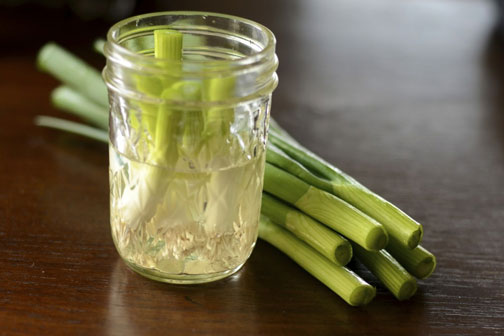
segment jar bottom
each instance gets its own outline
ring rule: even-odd
[[[161,282],[173,284],[180,284],[184,285],[197,284],[207,283],[217,281],[223,279],[232,275],[239,271],[245,263],[245,262],[239,265],[232,269],[220,272],[211,273],[203,274],[175,274],[162,272],[147,268],[142,267],[123,259],[127,266],[134,271],[139,274],[149,279]]]

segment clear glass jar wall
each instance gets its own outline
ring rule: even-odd
[[[107,64],[103,74],[109,90],[110,110],[110,195],[112,236],[118,252],[128,265],[142,275],[161,281],[177,283],[193,283],[213,281],[232,274],[240,268],[251,254],[257,238],[267,134],[272,92],[277,84],[276,70],[278,62],[274,51],[275,38],[267,28],[248,20],[219,14],[191,12],[166,12],[133,17],[120,22],[111,28],[105,48]],[[153,57],[155,44],[154,30],[166,30],[181,33],[182,60],[171,60]]]

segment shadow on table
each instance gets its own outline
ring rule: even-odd
[[[482,70],[481,93],[483,101],[487,108],[488,116],[486,119],[489,131],[497,138],[501,146],[501,151],[504,157],[504,30],[497,27],[490,33],[482,54]]]
[[[380,334],[381,328],[383,332],[408,330],[423,319],[423,301],[421,293],[412,301],[398,303],[391,294],[380,288],[376,300],[366,307],[351,307],[277,250],[260,240],[254,253],[242,270],[227,279],[212,283],[200,285],[172,285],[155,282],[142,277],[132,271],[118,258],[111,272],[106,319],[107,329],[113,333],[123,332],[129,334],[165,332],[169,330],[171,334],[196,333],[257,335],[270,334],[307,334],[322,335],[336,332],[347,335]]]

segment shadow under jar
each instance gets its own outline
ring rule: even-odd
[[[275,37],[266,27],[248,20],[221,14],[194,12],[161,12],[133,17],[119,22],[110,29],[105,47],[107,62],[103,75],[109,91],[110,111],[110,220],[113,240],[121,257],[135,271],[149,278],[170,283],[202,283],[220,279],[235,273],[249,257],[257,239],[267,135],[272,93],[278,82],[276,71],[278,61],[275,52]]]

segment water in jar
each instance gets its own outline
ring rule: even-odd
[[[221,144],[212,143],[212,150],[205,155],[201,154],[204,150],[184,156],[181,151],[183,142],[179,139],[176,149],[176,164],[165,166],[140,161],[122,153],[111,144],[109,148],[110,162],[110,175],[111,229],[114,242],[122,258],[135,270],[149,277],[168,282],[197,282],[200,276],[202,282],[214,275],[226,274],[240,267],[250,255],[256,240],[261,198],[265,154],[264,147],[266,130],[260,128],[263,124],[259,120],[265,120],[264,108],[253,117],[247,112],[242,119],[253,126],[243,127],[246,132],[233,132],[232,127],[228,139],[217,139]],[[236,116],[235,124],[239,125],[240,116]],[[208,160],[214,154],[215,160]],[[215,151],[222,150],[220,154]]]

